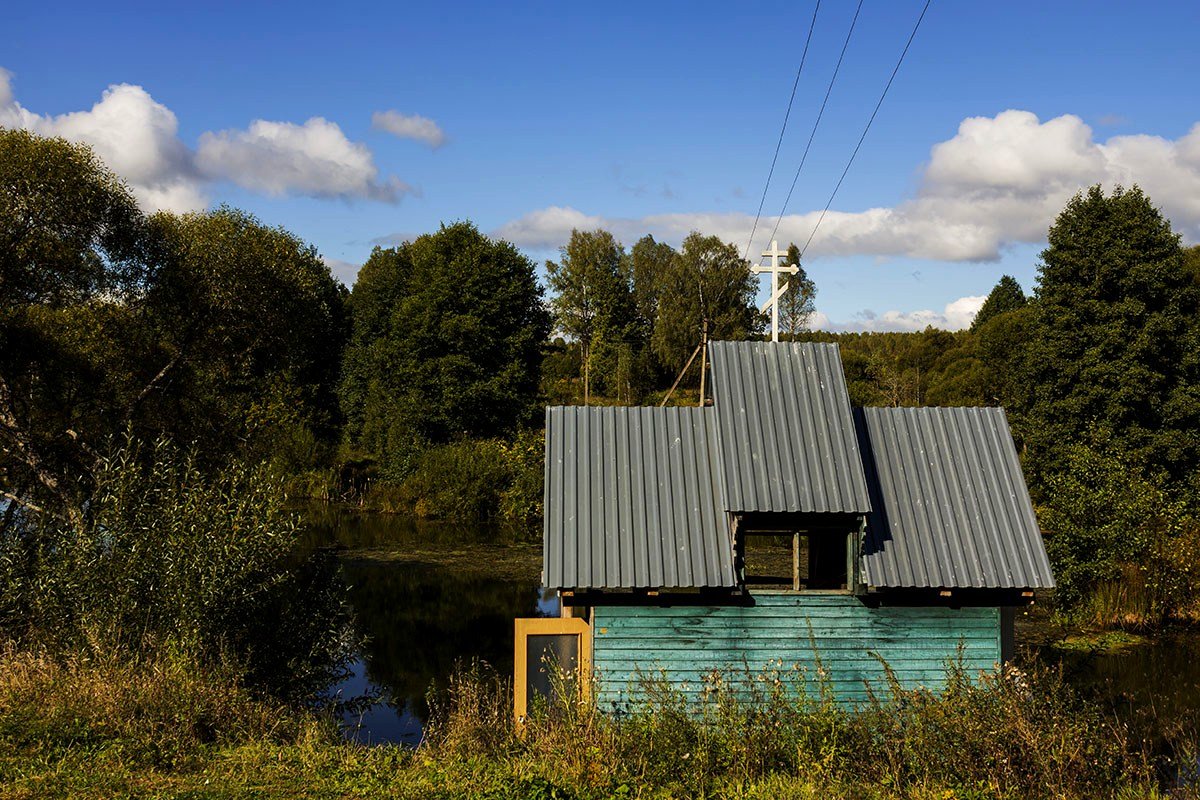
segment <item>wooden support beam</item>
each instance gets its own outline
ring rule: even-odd
[[[800,591],[800,533],[793,533],[793,591]]]

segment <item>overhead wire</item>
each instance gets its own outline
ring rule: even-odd
[[[821,121],[853,33],[863,5],[863,0],[859,0],[832,75],[798,167],[768,241],[774,240],[805,163]]]
[[[815,3],[811,22],[796,75],[768,174],[750,235],[746,247],[743,259],[748,258],[750,250],[761,216],[765,201],[778,159],[782,143],[788,124],[799,82],[806,60],[820,6],[820,0]]]
[[[882,105],[930,6],[932,0],[926,0],[925,4],[884,89],[835,187],[803,247],[800,252],[801,257],[806,252],[835,198],[864,141],[866,136]]]

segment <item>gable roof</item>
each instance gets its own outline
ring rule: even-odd
[[[711,342],[715,400],[712,408],[557,407],[546,409],[543,585],[560,589],[737,587],[730,521],[743,513],[866,513],[867,529],[860,562],[866,584],[879,589],[924,588],[1039,589],[1055,584],[1004,411],[996,408],[850,408],[836,345]]]
[[[862,557],[865,583],[873,587],[1051,588],[1055,584],[1004,410],[997,408],[866,408],[858,410],[859,434],[873,496]]]
[[[732,513],[761,512],[833,512],[866,513],[871,507],[838,347],[831,343],[711,342],[708,347],[712,363],[713,391],[724,476],[724,508]]]
[[[729,520],[722,507],[714,411],[709,408],[553,407],[546,410],[546,436],[543,582],[547,587],[573,589],[597,588],[736,587]]]

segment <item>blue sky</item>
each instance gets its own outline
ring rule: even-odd
[[[538,261],[553,254],[574,225],[606,225],[629,245],[645,231],[675,243],[693,227],[745,246],[814,7],[802,3],[478,4],[197,4],[179,12],[162,3],[24,4],[4,12],[12,32],[0,54],[0,122],[89,141],[133,185],[144,205],[184,210],[228,201],[312,241],[347,282],[375,244],[434,230],[441,221],[466,219],[513,240]],[[821,323],[833,327],[913,328],[928,322],[959,327],[1003,272],[1030,286],[1045,229],[1066,197],[1088,183],[1140,182],[1192,243],[1200,237],[1200,109],[1197,3],[985,3],[934,0],[906,61],[805,261],[818,286]],[[808,238],[921,9],[921,0],[865,0],[820,128],[779,230],[781,240]],[[773,227],[855,9],[855,2],[824,0],[764,213]],[[399,136],[372,123],[373,114],[392,110],[402,122]]]

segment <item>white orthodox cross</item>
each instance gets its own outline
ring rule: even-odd
[[[787,252],[779,250],[777,241],[772,241],[770,250],[763,252],[762,257],[770,259],[770,264],[750,267],[755,274],[771,273],[771,293],[767,300],[760,306],[760,311],[766,312],[768,305],[771,309],[771,340],[775,342],[779,341],[779,321],[778,304],[780,299],[787,290],[787,285],[786,281],[781,284],[779,279],[780,273],[795,274],[799,271],[798,265],[781,266],[780,262],[782,257],[786,257]]]

